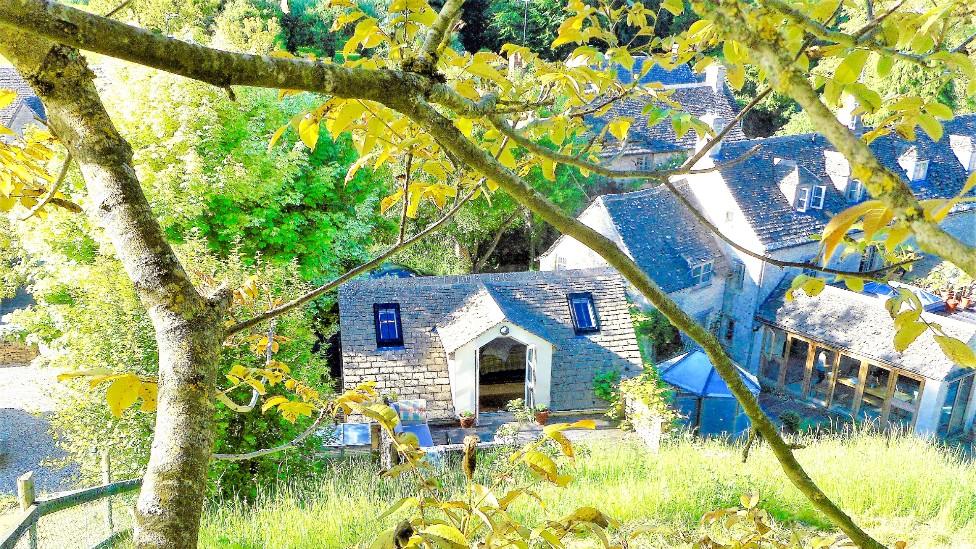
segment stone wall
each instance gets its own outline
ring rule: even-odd
[[[0,341],[0,366],[9,365],[21,365],[26,364],[33,360],[38,354],[36,348],[21,343],[9,342],[4,342]]]

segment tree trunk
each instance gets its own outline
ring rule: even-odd
[[[110,236],[117,253],[154,325],[159,354],[159,385],[157,418],[150,459],[136,511],[135,543],[140,547],[190,548],[196,546],[203,500],[206,491],[207,469],[213,446],[213,399],[215,392],[215,368],[223,338],[222,319],[229,304],[227,291],[208,299],[197,292],[165,238],[136,177],[130,146],[117,132],[102,105],[92,80],[93,75],[77,50],[8,28],[0,47],[0,53],[11,60],[45,104],[51,130],[77,160],[86,182],[90,212]]]

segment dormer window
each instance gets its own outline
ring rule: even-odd
[[[919,158],[919,151],[913,146],[904,152],[898,159],[898,163],[905,171],[910,181],[914,182],[921,181],[926,179],[929,165],[929,161]]]
[[[860,201],[863,196],[864,190],[863,184],[860,181],[851,179],[848,183],[845,195],[848,201],[854,203]]]
[[[374,304],[374,318],[375,332],[377,347],[382,348],[400,347],[404,344],[400,311],[400,307],[398,303],[385,303],[383,304]]]
[[[568,295],[568,301],[574,328],[577,334],[590,333],[599,331],[599,321],[596,310],[593,297],[591,293],[588,292],[584,293],[573,293]]]
[[[911,181],[921,181],[926,179],[929,165],[929,160],[919,160],[915,162],[914,169],[911,175]]]
[[[823,208],[826,191],[826,186],[814,186],[812,189],[812,193],[809,207],[813,209],[821,209]]]
[[[809,196],[810,192],[809,188],[801,187],[797,191],[795,206],[797,211],[802,212],[806,212],[809,202]]]
[[[704,286],[710,284],[713,276],[713,268],[714,266],[713,261],[709,261],[693,266],[691,270],[691,275],[695,285],[698,286]]]

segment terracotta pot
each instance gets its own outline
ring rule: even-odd
[[[459,418],[461,428],[470,428],[474,426],[475,420],[474,415],[469,417],[463,417]]]
[[[536,411],[535,414],[535,421],[540,425],[545,425],[548,421],[550,415],[550,411]]]
[[[961,309],[965,309],[969,308],[972,304],[971,298],[967,297],[962,297],[959,299],[959,303],[958,307]]]
[[[949,298],[951,299],[946,299],[945,303],[948,311],[951,312],[955,311],[955,310],[959,304],[959,300],[958,300],[954,298]]]

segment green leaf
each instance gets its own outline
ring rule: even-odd
[[[880,78],[884,78],[890,73],[893,66],[894,61],[893,57],[889,55],[881,54],[879,57],[876,68],[877,73]]]
[[[934,142],[938,142],[943,136],[943,128],[940,122],[932,115],[925,113],[919,113],[917,121],[919,125]]]
[[[961,366],[971,368],[976,368],[976,354],[965,342],[949,336],[937,335],[934,338],[941,348],[944,354],[953,362]]]
[[[870,53],[868,50],[856,49],[851,52],[841,63],[834,72],[834,80],[840,84],[849,84],[857,81],[867,60]]]

